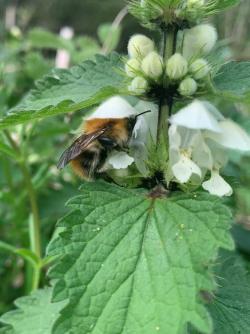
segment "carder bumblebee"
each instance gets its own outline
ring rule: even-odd
[[[138,115],[125,118],[95,118],[86,120],[83,126],[83,134],[73,142],[71,146],[65,150],[61,157],[57,166],[60,170],[63,168],[69,163],[76,174],[82,178],[88,180],[95,178],[100,173],[101,173],[110,152],[114,149],[124,151],[128,149],[128,145],[131,138],[134,127],[139,116],[151,111],[146,111]]]

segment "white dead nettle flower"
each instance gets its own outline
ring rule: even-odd
[[[129,91],[137,95],[141,95],[145,93],[147,91],[148,87],[148,83],[146,79],[142,77],[138,76],[134,78],[128,88]]]
[[[199,175],[197,167],[202,171],[204,176],[209,169],[211,173],[211,179],[202,183],[203,188],[213,194],[219,196],[230,196],[232,193],[232,188],[219,174],[220,169],[226,165],[228,158],[228,154],[226,149],[230,148],[245,151],[250,151],[250,139],[246,132],[235,123],[230,120],[226,120],[218,111],[216,108],[206,101],[199,101],[197,100],[192,103],[178,112],[170,118],[171,126],[169,131],[170,141],[170,163],[173,174],[180,183],[184,183],[189,181],[194,173]],[[204,179],[201,177],[200,182]],[[179,136],[180,140],[176,134],[176,132]],[[176,156],[180,157],[177,160]]]
[[[231,187],[220,175],[218,170],[212,170],[211,173],[211,178],[207,181],[203,182],[202,187],[210,193],[210,194],[215,195],[220,197],[227,196],[231,196],[233,192],[232,188]]]
[[[142,64],[142,69],[143,71],[146,75],[147,76],[153,79],[157,79],[158,78],[162,75],[163,71],[163,61],[162,57],[157,53],[158,52],[152,51],[143,59]]]
[[[193,174],[199,175],[197,176],[201,178],[202,174],[201,168],[192,160],[193,143],[198,133],[197,131],[188,131],[184,128],[177,127],[176,125],[171,125],[169,129],[169,160],[172,172],[177,181],[183,184],[188,182]]]
[[[198,88],[198,86],[196,82],[193,78],[187,77],[189,78],[185,78],[180,84],[178,90],[181,95],[185,96],[189,96],[194,95]]]
[[[184,35],[183,48],[183,54],[185,58],[190,59],[197,56],[204,55],[210,53],[213,48],[214,47],[218,37],[216,29],[211,25],[209,24],[202,24],[194,27],[185,31]]]
[[[131,58],[143,58],[148,55],[148,54],[154,50],[155,44],[154,46],[154,41],[149,38],[146,36],[139,34],[138,34],[131,37],[128,44],[128,53]]]
[[[128,167],[134,162],[134,158],[130,156],[125,152],[121,152],[114,150],[109,156],[106,162],[106,164],[111,165],[112,168],[115,169],[125,169]]]
[[[187,74],[188,70],[188,65],[187,61],[181,54],[177,53],[168,59],[166,66],[166,72],[169,78],[175,80],[181,79],[183,77]]]
[[[129,60],[128,60],[125,66],[125,69],[126,73],[128,76],[133,78],[137,76],[139,71],[141,70],[141,62],[138,60],[134,58],[133,58]]]
[[[136,114],[136,109],[131,106],[127,101],[119,96],[115,96],[111,98],[110,98],[102,103],[90,116],[86,118],[88,120],[96,118],[102,118],[100,119],[111,118],[122,118],[129,117]]]
[[[147,176],[148,172],[147,164],[146,163],[148,159],[148,152],[150,151],[150,147],[156,143],[157,131],[158,107],[157,105],[151,102],[139,101],[135,108],[137,110],[137,114],[143,113],[145,111],[150,110],[151,112],[142,115],[138,117],[137,122],[134,128],[130,145],[130,151],[135,160],[136,167],[142,175]]]
[[[210,67],[208,63],[205,59],[201,58],[200,58],[191,63],[191,64],[189,67],[189,69],[192,74],[194,78],[194,79],[198,80],[203,78],[209,74],[211,68]]]
[[[210,138],[216,142],[220,145],[228,149],[237,150],[244,152],[249,152],[250,150],[250,136],[236,123],[229,119],[223,119],[219,124],[222,131],[219,133],[213,133],[207,132],[206,135],[209,139]]]

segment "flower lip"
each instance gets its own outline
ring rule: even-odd
[[[125,152],[113,151],[115,152],[112,152],[107,161],[107,163],[113,167],[115,169],[125,169],[129,166],[134,162],[134,159]]]
[[[221,128],[216,118],[208,109],[207,103],[203,103],[203,102],[198,100],[194,100],[191,104],[183,108],[174,115],[171,116],[169,120],[171,124],[175,124],[176,125],[181,126],[192,129],[207,130],[217,133],[221,133]]]
[[[219,171],[215,170],[212,170],[211,173],[211,178],[207,181],[203,182],[202,187],[210,193],[210,194],[215,195],[220,197],[227,196],[231,196],[233,192],[233,191],[230,185],[220,176]]]

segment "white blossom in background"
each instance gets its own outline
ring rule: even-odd
[[[230,196],[232,193],[232,187],[220,176],[220,169],[226,165],[228,158],[228,149],[236,149],[242,151],[250,151],[250,138],[246,132],[238,125],[232,121],[225,119],[213,105],[205,101],[196,100],[182,109],[170,118],[171,125],[169,130],[170,160],[170,170],[177,181],[182,184],[192,181],[192,176],[195,174],[200,177],[200,183],[204,189],[217,196]],[[209,170],[211,176],[209,180],[204,181],[204,177]]]
[[[61,68],[65,69],[69,68],[70,64],[70,54],[67,50],[63,49],[59,49],[57,52],[56,56],[55,65],[56,68]],[[63,27],[60,31],[60,35],[63,39],[67,40],[71,40],[73,38],[74,34],[74,30],[70,27]]]

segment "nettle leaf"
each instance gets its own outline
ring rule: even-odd
[[[61,315],[54,326],[53,333],[57,334],[66,333],[77,334],[84,333],[105,334],[138,333],[151,334],[156,332],[173,334],[183,332],[188,321],[204,333],[210,333],[212,327],[211,320],[199,296],[199,290],[212,291],[214,287],[210,266],[216,258],[219,247],[230,249],[234,246],[229,231],[230,212],[221,203],[219,198],[203,193],[173,196],[168,198],[158,190],[150,194],[145,191],[131,190],[102,182],[97,183],[85,183],[79,196],[72,199],[68,205],[72,210],[59,224],[65,230],[50,244],[49,255],[64,255],[62,259],[52,270],[50,274],[51,278],[56,280],[54,291],[54,302],[69,299],[68,305],[61,311]]]
[[[0,319],[0,321],[7,325],[0,333],[13,334],[51,334],[53,324],[58,317],[60,309],[66,304],[64,303],[51,303],[51,288],[47,288],[43,290],[38,290],[30,295],[31,296],[22,297],[16,300],[15,305],[19,308],[3,315]]]
[[[232,61],[222,66],[220,70],[214,79],[215,88],[218,90],[218,93],[226,98],[232,98],[241,101],[245,99],[250,101],[250,62],[240,62]]]
[[[57,69],[51,74],[38,81],[36,87],[18,106],[11,110],[7,116],[0,120],[0,128],[18,124],[33,120],[64,113],[77,111],[81,109],[87,108],[97,104],[106,98],[122,92],[124,78],[121,74],[122,63],[118,54],[114,53],[108,57],[96,55],[96,61],[86,61],[79,65],[67,70]]]
[[[246,270],[244,263],[241,259],[236,256],[227,256],[227,257],[217,271],[219,289],[215,296],[214,302],[208,307],[214,320],[214,333],[217,334],[244,334],[249,332],[250,326],[250,277]]]
[[[240,256],[236,254],[232,254],[228,252],[223,252],[218,261],[219,263],[216,270],[218,289],[214,296],[211,296],[211,299],[208,308],[212,316],[214,324],[214,334],[242,334],[249,333],[250,323],[250,276],[245,267],[246,267],[244,262]],[[190,330],[190,334],[194,334],[194,331]]]

